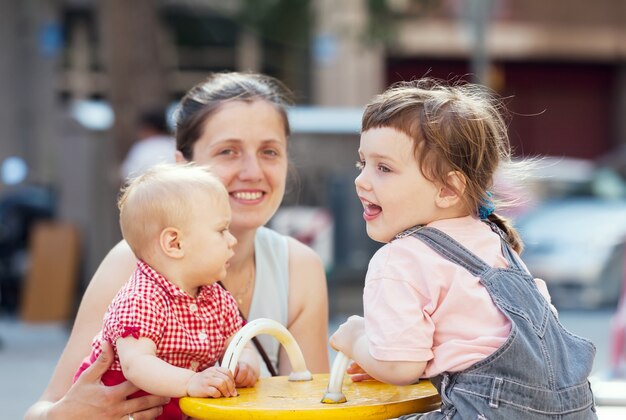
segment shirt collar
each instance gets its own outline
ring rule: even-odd
[[[216,291],[217,284],[213,284],[201,287],[199,290],[198,296],[195,298],[189,295],[179,287],[169,281],[162,275],[145,262],[140,259],[137,263],[137,267],[140,272],[148,278],[155,282],[160,287],[166,291],[171,296],[178,299],[206,301],[214,299]]]

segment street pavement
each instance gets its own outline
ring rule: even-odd
[[[30,404],[37,399],[45,387],[52,373],[57,360],[64,346],[69,332],[65,324],[56,323],[36,324],[26,324],[15,318],[2,315],[0,321],[0,406],[2,410],[0,418],[4,420],[22,419],[25,411]],[[563,311],[560,316],[561,322],[575,333],[582,335],[592,340],[598,348],[598,352],[594,367],[595,374],[605,371],[608,361],[608,328],[611,311]],[[599,406],[598,411],[600,420],[626,420],[626,407],[613,407]],[[331,334],[350,313],[332,316],[329,328]],[[358,313],[359,308],[355,307],[354,313]],[[331,352],[331,358],[335,355]]]

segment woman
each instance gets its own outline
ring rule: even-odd
[[[275,319],[285,325],[299,343],[309,368],[313,372],[328,372],[327,332],[328,308],[325,274],[319,257],[305,245],[263,227],[278,209],[284,194],[287,174],[287,138],[290,132],[285,107],[287,103],[281,86],[276,80],[262,75],[234,73],[223,73],[214,75],[190,90],[182,100],[178,111],[176,135],[177,145],[176,159],[180,162],[191,161],[209,165],[228,189],[233,216],[230,230],[238,241],[224,284],[236,299],[244,316],[249,319],[264,317]],[[51,380],[39,401],[26,414],[26,419],[46,418],[83,419],[90,416],[100,419],[132,418],[136,420],[150,419],[160,414],[161,407],[168,399],[153,396],[124,400],[137,389],[128,382],[106,389],[98,381],[111,362],[112,354],[108,347],[100,359],[72,386],[72,375],[90,349],[91,340],[101,327],[104,312],[115,294],[128,279],[135,265],[135,258],[127,244],[122,241],[109,252],[94,275],[83,297],[72,332]],[[286,374],[291,370],[286,353],[269,337],[259,336],[264,348],[279,374]]]

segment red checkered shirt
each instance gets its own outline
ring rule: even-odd
[[[132,277],[118,293],[105,314],[103,330],[93,340],[92,361],[101,353],[101,344],[103,340],[113,343],[114,350],[116,340],[121,337],[146,337],[156,344],[156,356],[172,365],[197,371],[201,371],[213,365],[223,354],[226,340],[239,330],[243,324],[236,302],[230,293],[217,284],[201,287],[196,298],[191,297],[182,290],[168,281],[145,262],[139,261]],[[110,370],[121,370],[118,356],[116,351],[115,360]]]

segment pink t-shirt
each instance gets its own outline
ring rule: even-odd
[[[419,239],[409,236],[391,242],[381,248],[370,261],[365,283],[364,296],[364,308],[365,326],[371,355],[376,359],[386,361],[401,361],[428,362],[423,377],[432,377],[446,371],[453,372],[460,371],[489,356],[505,342],[511,329],[510,321],[496,308],[487,291],[472,274],[465,269],[442,257]],[[492,267],[507,267],[507,262],[501,251],[500,237],[491,230],[489,226],[472,216],[437,221],[428,225],[444,232],[467,248]],[[539,290],[549,302],[550,298],[544,281],[536,279]]]

